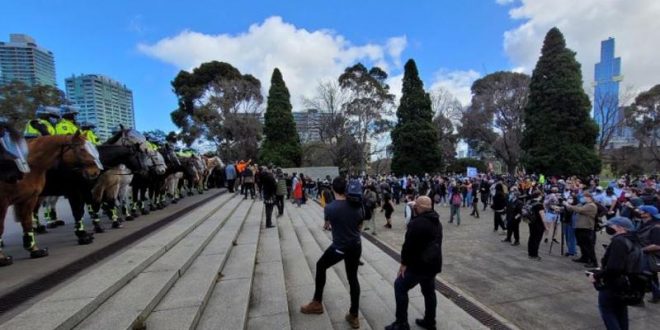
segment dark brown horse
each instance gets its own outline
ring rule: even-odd
[[[23,241],[24,248],[30,253],[31,258],[43,257],[48,255],[48,250],[37,248],[32,225],[32,213],[46,182],[46,172],[50,169],[55,167],[76,169],[82,172],[83,176],[93,178],[98,176],[102,167],[95,147],[84,139],[78,132],[74,136],[45,136],[33,139],[28,142],[29,153],[28,160],[30,172],[26,174],[23,179],[13,184],[0,181],[0,238],[4,231],[4,220],[9,206],[14,205],[16,220],[20,222],[24,232]],[[0,266],[5,266],[12,263],[12,258],[4,254],[0,248]]]

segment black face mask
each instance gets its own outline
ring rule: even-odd
[[[608,235],[612,235],[616,234],[616,230],[615,230],[611,227],[606,227],[606,232]]]

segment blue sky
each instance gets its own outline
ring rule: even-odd
[[[393,80],[391,86],[401,88],[395,81],[401,73],[402,63],[414,57],[427,88],[443,86],[464,102],[468,99],[471,81],[490,72],[513,69],[530,72],[539,51],[544,33],[554,24],[565,30],[569,45],[578,50],[578,58],[584,61],[585,75],[596,60],[599,41],[619,30],[606,29],[600,33],[584,34],[579,11],[598,7],[596,0],[585,0],[592,8],[571,5],[571,1],[559,0],[517,1],[511,0],[407,1],[153,1],[14,0],[3,1],[0,25],[0,40],[8,40],[8,33],[26,33],[35,38],[40,45],[55,52],[58,83],[62,89],[64,79],[72,74],[91,73],[103,74],[124,83],[133,90],[138,130],[174,129],[168,113],[177,106],[169,83],[180,69],[187,69],[207,60],[216,59],[236,65],[241,71],[256,75],[267,89],[269,73],[274,65],[280,66],[294,98],[294,108],[302,96],[309,96],[310,87],[320,80],[333,78],[341,67],[358,60],[385,65]],[[611,22],[610,11],[602,10],[602,21],[591,22],[596,27]],[[299,47],[304,53],[291,57],[295,50],[281,48],[291,40],[291,48]],[[657,14],[656,7],[651,11],[647,5],[639,10]],[[302,44],[294,41],[304,37]]]

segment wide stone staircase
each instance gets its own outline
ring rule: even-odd
[[[0,325],[0,329],[299,329],[351,329],[344,319],[349,307],[349,292],[343,262],[328,270],[324,299],[325,313],[321,315],[304,315],[299,312],[300,306],[310,301],[314,290],[315,263],[331,241],[330,233],[323,230],[322,209],[314,203],[297,208],[288,203],[283,217],[273,219],[276,228],[265,228],[263,202],[248,200],[233,194],[223,194],[141,241],[123,250],[63,285],[10,320]],[[395,308],[393,283],[398,267],[397,262],[367,240],[363,240],[363,264],[358,271],[361,288],[360,309],[361,329],[381,329],[393,321]],[[484,329],[483,325],[438,293],[437,319],[439,329]],[[425,303],[417,287],[410,291],[409,317],[414,329],[414,319],[422,316]]]

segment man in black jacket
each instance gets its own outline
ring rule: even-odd
[[[441,271],[442,260],[441,256],[442,226],[439,220],[439,216],[432,208],[432,200],[426,196],[419,196],[413,206],[414,217],[409,221],[401,253],[401,264],[397,278],[394,283],[396,304],[396,321],[385,329],[388,330],[405,330],[409,329],[407,310],[408,306],[408,291],[419,284],[425,301],[425,314],[423,319],[416,319],[416,324],[425,329],[436,329],[435,322],[437,304],[434,285],[435,275]],[[423,261],[422,256],[426,254],[427,250],[432,243],[437,243],[440,248],[440,258],[436,260],[438,264],[429,264]]]
[[[263,196],[265,209],[266,221],[266,228],[269,228],[273,227],[272,222],[272,215],[274,206],[276,202],[276,196],[277,184],[273,175],[270,168],[263,167],[260,173],[260,179],[262,187]]]

